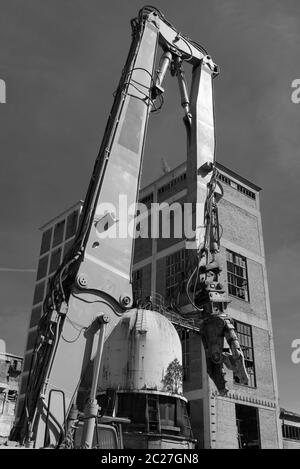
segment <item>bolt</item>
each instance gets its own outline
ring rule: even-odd
[[[120,302],[123,307],[128,308],[131,306],[132,302],[131,298],[129,296],[125,295],[120,297]]]
[[[106,323],[104,324],[109,323],[110,320],[108,315],[107,314],[103,314],[103,315],[98,316],[99,323],[101,324]]]
[[[80,287],[86,287],[87,285],[87,278],[85,274],[82,274],[77,277],[77,282]]]

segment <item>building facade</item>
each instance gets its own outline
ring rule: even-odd
[[[14,420],[17,401],[19,393],[20,378],[22,370],[23,358],[13,354],[7,353],[3,347],[0,351],[0,445],[6,442],[9,436]]]
[[[300,449],[300,415],[296,413],[282,409],[281,409],[280,413],[280,417],[282,429],[283,443],[283,449]]]
[[[50,280],[60,264],[65,254],[72,244],[77,229],[79,217],[82,205],[82,201],[74,205],[44,225],[40,229],[42,235],[40,251],[37,266],[37,272],[34,290],[31,315],[29,320],[27,340],[24,355],[24,364],[21,382],[16,419],[16,424],[23,406],[32,356],[36,340],[38,324],[42,314],[43,301],[46,295]]]
[[[220,396],[206,372],[205,356],[199,335],[192,331],[182,330],[183,361],[184,369],[184,393],[190,403],[190,416],[193,430],[200,448],[282,448],[282,443],[279,413],[278,392],[271,318],[259,199],[260,188],[222,165],[218,165],[220,181],[224,190],[224,195],[219,204],[219,219],[222,227],[221,250],[220,254],[223,262],[221,281],[226,286],[231,302],[228,307],[228,313],[234,319],[239,340],[244,352],[246,367],[250,378],[248,386],[239,384],[231,371],[226,372],[227,385],[229,392],[226,397]],[[176,215],[170,212],[165,215],[170,218],[171,230],[171,237],[143,238],[136,239],[133,273],[134,289],[146,292],[151,295],[159,294],[171,303],[177,298],[180,287],[186,276],[185,270],[187,254],[185,239],[172,236],[176,231]],[[140,201],[150,207],[151,203],[183,204],[186,200],[187,190],[186,165],[182,164],[142,190],[140,194]],[[180,304],[181,312],[189,315],[192,311],[191,306]]]

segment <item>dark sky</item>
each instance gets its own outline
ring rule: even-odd
[[[8,352],[23,354],[35,274],[21,269],[35,269],[40,241],[38,227],[84,196],[118,81],[129,49],[131,34],[130,21],[146,1],[54,0],[0,0],[0,77],[7,83],[7,104],[0,104],[0,138],[1,160],[0,182],[1,218],[0,249],[0,283],[1,287],[0,336],[6,340]],[[221,76],[215,81],[217,132],[217,157],[219,161],[262,187],[261,203],[271,300],[281,404],[300,413],[300,366],[291,363],[291,341],[300,337],[299,300],[300,281],[299,254],[300,138],[300,104],[293,104],[290,98],[292,81],[300,76],[300,0],[214,0],[164,1],[156,0],[155,4],[178,29],[204,45],[221,68]],[[165,157],[170,167],[174,167],[185,159],[185,137],[176,81],[168,79],[164,110],[151,118],[147,142],[143,182],[149,182],[161,174],[161,156]],[[13,273],[8,268],[22,270]]]

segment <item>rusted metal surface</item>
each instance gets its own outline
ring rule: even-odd
[[[170,364],[176,359],[181,366],[182,362],[182,353],[180,340],[176,330],[169,320],[160,313],[148,310],[137,309],[126,312],[104,345],[103,358],[100,373],[99,390],[104,390],[109,388],[134,390],[147,389],[166,392],[164,380],[165,375]],[[182,384],[176,388],[176,394],[182,394]]]

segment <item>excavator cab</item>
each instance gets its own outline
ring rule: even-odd
[[[91,449],[123,449],[123,436],[122,425],[130,423],[129,419],[113,417],[103,416],[100,417],[95,425]],[[82,448],[82,436],[84,424],[84,419],[82,415],[78,421],[74,432],[73,439],[74,449]]]

